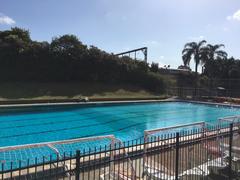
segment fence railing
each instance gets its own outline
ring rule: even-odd
[[[11,164],[7,166],[5,161],[1,160],[0,179],[83,179],[81,180],[110,179],[136,180],[139,179],[200,179],[204,178],[215,179],[232,179],[239,177],[240,163],[240,145],[239,124],[232,124],[228,125],[224,124],[224,126],[219,125],[215,126],[208,126],[204,128],[197,128],[184,130],[177,132],[170,132],[156,136],[153,135],[146,138],[142,138],[126,142],[120,142],[112,144],[98,147],[86,149],[82,151],[78,150],[74,152],[69,152],[55,158],[51,155],[42,157],[41,161],[36,158],[34,164],[29,164],[29,159],[27,165],[22,166],[23,163],[20,160],[17,168]]]
[[[167,94],[170,95],[182,97],[188,97],[186,96],[197,97],[227,97],[236,98],[240,97],[240,92],[239,90],[223,89],[211,88],[213,89],[205,88],[199,88],[181,87],[172,87],[167,89]]]

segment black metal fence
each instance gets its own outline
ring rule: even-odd
[[[82,151],[77,150],[74,152],[65,153],[61,155],[57,155],[57,158],[53,158],[52,155],[43,157],[40,162],[37,158],[34,164],[29,164],[23,166],[21,161],[18,162],[18,167],[13,167],[12,162],[10,166],[6,166],[6,162],[1,161],[1,179],[83,179],[81,180],[119,179],[127,180],[148,179],[236,179],[240,177],[240,145],[239,124],[224,125],[209,126],[208,124],[207,128],[199,128],[187,129],[176,132],[171,131],[160,134],[153,135],[122,143],[120,142],[108,145],[96,147],[93,149],[86,149]]]
[[[220,87],[218,88],[213,89],[205,88],[198,88],[180,87],[174,87],[167,89],[167,94],[172,96],[187,97],[187,96],[192,97],[224,97],[229,98],[227,97],[235,98],[239,98],[240,96],[240,92],[239,90],[221,89]]]

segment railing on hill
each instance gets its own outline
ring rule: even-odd
[[[55,158],[45,155],[40,161],[37,157],[34,164],[30,164],[29,159],[25,159],[27,163],[23,163],[22,160],[18,161],[18,167],[13,167],[13,161],[8,167],[2,159],[0,174],[2,179],[49,179],[53,178],[60,179],[79,179],[83,180],[108,179],[124,179],[128,180],[147,179],[199,179],[203,178],[216,179],[224,178],[228,179],[239,177],[240,163],[240,143],[239,126],[232,123],[229,125],[222,125],[212,126],[208,125],[203,128],[186,129],[176,132],[168,132],[157,136],[153,135],[146,137],[122,143],[122,142],[115,143],[108,146],[101,146],[93,148],[85,149],[81,151],[69,152],[64,153],[63,156]]]
[[[240,91],[238,90],[220,89],[216,89],[198,88],[180,87],[173,87],[167,89],[167,94],[173,96],[186,97],[190,96],[188,97],[224,97],[229,98],[227,97],[234,98],[239,98],[240,96]]]

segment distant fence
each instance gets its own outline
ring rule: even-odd
[[[168,95],[172,95],[181,97],[185,97],[189,96],[194,97],[224,97],[239,98],[240,96],[240,90],[221,89],[216,89],[218,88],[213,89],[203,88],[198,88],[180,87],[173,87],[167,89],[167,93]]]
[[[176,132],[166,132],[157,136],[151,135],[147,137],[125,142],[112,143],[108,146],[100,146],[93,148],[64,153],[61,157],[53,158],[53,155],[44,155],[40,161],[37,157],[34,164],[30,164],[28,159],[24,160],[29,163],[23,165],[22,160],[18,161],[18,167],[13,166],[11,162],[7,167],[5,161],[1,159],[1,169],[0,171],[1,179],[79,179],[83,180],[118,179],[130,180],[145,179],[200,179],[204,178],[215,179],[229,179],[239,177],[240,163],[240,146],[239,123],[232,123],[213,126],[208,125],[203,128],[199,128],[187,129]]]

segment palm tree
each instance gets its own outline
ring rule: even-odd
[[[222,47],[226,47],[222,44],[218,44],[214,45],[209,44],[207,45],[209,60],[222,59],[227,59],[228,54],[224,51],[219,49]]]
[[[194,85],[195,87],[195,91],[194,93],[196,97],[197,93],[197,84],[198,74],[197,72],[199,64],[205,62],[205,60],[207,56],[207,48],[203,45],[207,42],[204,40],[203,40],[199,42],[192,42],[185,44],[184,49],[183,48],[182,54],[183,62],[185,66],[189,66],[190,61],[193,59],[194,59],[195,63],[195,75],[196,73],[195,79],[196,77]]]
[[[210,62],[210,61],[214,61],[215,60],[220,59],[224,60],[227,59],[228,54],[224,51],[219,49],[222,47],[226,47],[222,44],[218,44],[214,45],[208,44],[204,49],[205,53],[203,55],[204,58],[202,60],[202,64],[204,64],[202,71],[203,74],[204,72],[204,71],[206,64]]]
[[[207,56],[207,51],[206,46],[203,45],[207,42],[204,40],[203,40],[198,43],[196,42],[192,42],[185,44],[184,48],[182,52],[182,56],[183,62],[185,66],[189,66],[189,64],[192,59],[193,58],[195,62],[195,72],[197,76],[197,71],[199,64],[205,62],[206,54]]]
[[[222,47],[226,47],[222,44],[218,44],[214,45],[209,44],[207,45],[208,53],[208,57],[207,62],[205,62],[204,68],[204,72],[207,66],[208,68],[208,70],[207,70],[209,78],[210,78],[210,87],[212,87],[212,80],[213,74],[215,74],[217,69],[221,69],[222,68],[216,67],[216,65],[218,66],[224,67],[225,65],[225,61],[223,60],[226,60],[228,55],[225,51],[221,50]],[[225,74],[223,70],[221,70],[220,74],[218,74],[218,77],[221,77],[222,74]],[[218,60],[218,63],[216,64],[214,62],[214,60]],[[228,83],[228,87],[231,87],[230,83],[229,85]],[[212,66],[212,70],[211,68]],[[227,67],[226,69],[228,69]]]

